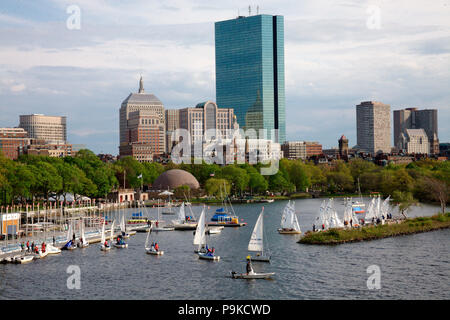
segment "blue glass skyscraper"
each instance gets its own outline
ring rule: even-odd
[[[268,129],[268,138],[282,144],[286,139],[285,116],[284,46],[284,21],[283,16],[275,16],[262,14],[223,21],[215,23],[216,88],[216,102],[220,108],[233,108],[240,127],[244,129]],[[278,136],[271,136],[271,129],[278,129]]]

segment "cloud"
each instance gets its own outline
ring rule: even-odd
[[[153,93],[162,100],[166,108],[188,107],[202,101],[215,99],[214,22],[234,18],[239,8],[241,14],[247,14],[247,6],[238,1],[205,3],[199,0],[169,0],[162,5],[159,1],[130,1],[120,3],[103,0],[80,0],[76,2],[81,9],[81,30],[67,30],[66,25],[66,8],[74,2],[51,0],[34,14],[33,8],[25,6],[19,14],[7,9],[0,14],[0,110],[2,114],[0,126],[17,126],[18,114],[33,113],[68,115],[69,142],[83,143],[97,152],[101,149],[116,155],[118,143],[118,112],[121,103],[129,93],[137,90],[139,74],[143,74],[145,91]],[[380,30],[370,30],[366,28],[367,8],[373,2],[356,0],[334,1],[322,0],[297,2],[283,1],[260,1],[260,13],[285,15],[286,116],[288,139],[320,141],[325,147],[335,146],[342,132],[356,145],[355,105],[362,101],[371,99],[390,104],[392,108],[413,106],[439,108],[439,137],[441,141],[450,140],[449,123],[450,79],[450,21],[444,7],[445,1],[438,0],[425,4],[420,0],[376,1],[381,10],[382,26]]]

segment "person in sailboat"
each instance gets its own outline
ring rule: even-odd
[[[154,246],[155,251],[159,251],[159,246],[157,242],[156,242]]]
[[[313,231],[314,233],[316,231],[316,227],[314,223],[312,227]]]
[[[247,275],[253,273],[253,270],[251,262],[250,256],[247,256],[247,263],[246,267]]]
[[[30,252],[30,247],[29,240],[27,240],[26,247],[27,247],[27,251]]]
[[[109,241],[105,240],[104,245],[105,248],[108,248],[109,246],[108,242]]]
[[[42,249],[43,254],[46,250],[46,245],[44,241],[41,246],[42,248]]]
[[[350,226],[352,227],[353,220],[351,218],[350,221]]]

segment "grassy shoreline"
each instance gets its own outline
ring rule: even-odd
[[[307,232],[304,237],[299,240],[298,243],[306,244],[325,245],[330,245],[347,243],[373,240],[391,237],[425,232],[443,229],[450,228],[450,213],[440,214],[428,217],[420,217],[407,219],[399,223],[395,223],[376,226],[366,226],[361,228],[347,229],[331,229],[321,232]]]

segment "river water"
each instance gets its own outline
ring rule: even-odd
[[[228,276],[231,270],[245,272],[247,246],[255,222],[263,204],[241,204],[233,206],[235,213],[249,225],[238,228],[226,228],[219,234],[208,236],[208,245],[213,246],[221,257],[219,262],[200,260],[193,252],[193,231],[177,231],[152,233],[165,255],[159,256],[146,255],[144,248],[147,233],[138,233],[128,240],[128,249],[113,249],[106,253],[99,250],[100,244],[92,244],[88,248],[68,251],[23,265],[0,264],[0,299],[150,299],[154,300],[227,299],[265,299],[269,300],[318,299],[450,299],[450,254],[449,249],[450,229],[366,242],[345,244],[336,246],[311,246],[297,243],[298,235],[278,235],[281,213],[287,201],[276,201],[265,205],[264,224],[266,245],[273,255],[271,263],[253,263],[255,271],[276,273],[273,280],[246,280],[232,279]],[[295,201],[297,215],[303,233],[311,228],[322,199],[302,199]],[[380,289],[369,290],[366,283],[370,275],[366,269],[373,264],[380,268]],[[67,282],[72,273],[67,272],[69,266],[78,266],[80,271],[80,289],[68,289]],[[440,209],[436,206],[423,205],[411,209],[409,216],[432,215]],[[335,206],[341,218],[343,214],[343,200],[335,199]],[[207,221],[211,218],[216,206],[210,206]],[[193,206],[194,213],[198,218],[201,206]],[[150,216],[157,217],[154,208],[147,210]],[[128,215],[137,210],[130,209]]]

